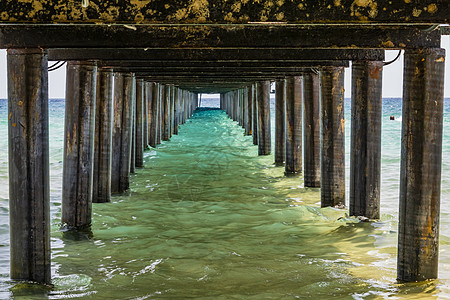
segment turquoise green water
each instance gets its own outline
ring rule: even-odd
[[[63,121],[64,101],[51,100],[51,154],[52,269],[54,289],[49,291],[35,286],[18,285],[9,280],[9,259],[6,119],[5,100],[0,100],[0,259],[0,299],[61,299],[65,298],[110,299],[196,298],[215,299],[288,299],[297,298],[328,299],[333,297],[343,299],[375,299],[392,297],[414,299],[450,297],[450,228],[449,224],[450,162],[449,158],[450,138],[445,134],[444,143],[440,260],[440,280],[423,283],[401,285],[396,283],[396,262],[398,191],[401,121],[388,121],[390,115],[401,116],[401,101],[385,99],[383,103],[382,216],[380,222],[362,223],[346,215],[347,211],[331,208],[320,208],[320,190],[304,188],[302,178],[284,178],[284,168],[273,166],[273,156],[259,157],[250,137],[244,136],[243,130],[222,111],[206,111],[198,113],[179,129],[179,134],[157,148],[145,152],[145,167],[132,176],[130,192],[113,196],[111,204],[93,204],[93,238],[77,241],[63,237],[59,230],[60,225]],[[447,100],[445,131],[449,126],[450,104]],[[350,122],[346,122],[347,154],[349,149]],[[349,104],[347,100],[345,116],[349,119]]]

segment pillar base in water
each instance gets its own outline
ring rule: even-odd
[[[438,272],[440,198],[441,182],[444,85],[445,49],[406,49],[404,61],[404,87],[403,91],[401,164],[398,250],[397,271],[397,277],[399,281],[406,282],[420,281],[437,278]]]

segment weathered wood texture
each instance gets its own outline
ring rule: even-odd
[[[62,201],[62,222],[68,230],[82,230],[87,228],[91,225],[92,205],[92,189],[93,177],[95,113],[97,73],[97,67],[95,62],[87,61],[74,61],[67,64],[66,92],[65,111],[65,128],[64,149],[63,172]]]
[[[177,87],[175,87],[174,96],[174,100],[173,119],[173,134],[177,135],[178,134],[179,118],[179,110],[180,112],[179,105],[179,101],[181,93],[181,90]]]
[[[151,96],[151,91],[150,84],[149,82],[144,80],[143,87],[144,91],[143,106],[143,141],[144,149],[147,149],[149,145],[149,137],[148,139],[149,133],[149,125],[148,121],[149,111],[149,107]]]
[[[265,47],[263,52],[260,48],[251,47],[247,48],[161,48],[154,49],[120,48],[63,48],[49,49],[48,54],[49,60],[80,60],[101,59],[105,61],[104,64],[108,65],[107,61],[118,61],[135,60],[146,61],[147,67],[176,66],[184,66],[188,67],[205,65],[220,66],[235,66],[239,67],[254,66],[256,61],[261,67],[274,66],[291,66],[299,62],[306,61],[363,60],[384,60],[384,50],[366,49],[330,49],[290,48],[284,46],[275,48]]]
[[[136,95],[136,79],[137,78],[133,77],[133,88],[135,92],[134,92],[132,100],[132,118],[131,149],[131,158],[130,169],[130,173],[135,173],[136,161],[136,103],[137,105],[136,100],[137,100]]]
[[[163,104],[162,109],[163,114],[162,115],[162,140],[165,141],[169,141],[170,139],[170,117],[171,119],[170,110],[170,104],[171,90],[171,86],[169,85],[165,85],[164,90],[164,96],[162,104]]]
[[[7,54],[8,70],[8,87],[9,181],[10,246],[10,272],[12,280],[27,280],[42,283],[50,283],[51,274],[50,265],[50,232],[49,159],[49,139],[47,55],[42,49],[10,49]]]
[[[413,282],[436,278],[438,274],[438,256],[441,172],[442,149],[443,113],[445,49],[420,49],[405,51],[404,68],[402,139],[401,156],[400,195],[398,253],[397,280]]]
[[[135,133],[135,138],[136,144],[135,151],[135,166],[141,169],[144,165],[143,161],[144,147],[145,149],[144,142],[144,99],[145,95],[144,90],[144,79],[137,79],[136,82],[136,119],[134,124],[136,128]]]
[[[302,173],[302,104],[303,100],[302,87],[302,78],[298,76],[294,77],[287,77],[286,82],[286,154],[285,171],[286,175],[296,175]]]
[[[258,144],[258,96],[256,88],[256,83],[255,83],[253,84],[252,85],[253,100],[252,119],[252,130],[253,144],[256,145]]]
[[[96,203],[110,202],[111,196],[111,180],[112,146],[113,109],[113,78],[114,78],[112,70],[98,68],[97,76],[96,107],[95,116],[95,129],[94,154],[93,194],[92,201]]]
[[[275,165],[283,165],[286,155],[286,79],[276,80],[275,95]]]
[[[158,114],[159,116],[158,109],[158,105],[159,89],[157,84],[153,82],[150,83],[151,93],[151,97],[149,105],[149,145],[154,148],[155,148],[157,144]],[[149,95],[150,97],[150,92]]]
[[[383,62],[379,61],[354,61],[352,64],[352,84],[351,133],[350,176],[350,204],[349,211],[351,216],[364,216],[370,219],[378,219],[380,216],[380,192],[381,158],[382,91],[382,78]]]
[[[140,1],[126,0],[122,1],[106,0],[89,0],[85,6],[82,1],[71,0],[36,1],[24,2],[16,0],[0,2],[0,9],[2,13],[0,20],[5,23],[20,23],[24,22],[35,23],[97,23],[114,24],[118,23],[139,24],[200,24],[209,24],[267,22],[312,23],[324,24],[345,23],[427,23],[431,24],[448,23],[450,19],[448,4],[445,0],[433,0],[411,1],[406,2],[382,0],[367,1],[338,1],[332,2],[321,0],[302,0],[271,2],[253,0],[249,1],[235,0],[193,1],[171,0]]]
[[[170,96],[169,101],[170,99],[169,106],[169,112],[170,116],[169,121],[169,138],[171,138],[173,134],[174,120],[174,106],[175,90],[175,86],[172,85],[170,88]]]
[[[257,95],[258,113],[258,155],[269,155],[271,152],[271,136],[270,103],[270,81],[261,81],[256,84]]]
[[[427,47],[440,47],[440,28],[426,32],[421,27],[407,26],[336,26],[276,25],[272,24],[263,26],[254,24],[230,26],[226,25],[196,25],[180,26],[146,25],[132,27],[120,25],[85,25],[81,26],[67,25],[0,25],[0,48],[20,47],[71,48],[83,47],[90,48],[209,48],[213,47],[222,48],[245,48],[249,47],[260,48],[350,48],[387,49]]]
[[[131,156],[132,136],[133,106],[134,84],[133,86],[134,76],[132,73],[114,73],[114,113],[113,136],[112,146],[113,145],[111,181],[111,188],[113,193],[120,193],[126,191],[129,187],[130,174]]]
[[[324,207],[328,206],[345,205],[345,137],[344,132],[345,128],[344,109],[344,68],[330,67],[320,70],[321,94],[321,121],[322,125],[321,154],[321,206]]]
[[[158,89],[158,97],[157,104],[158,106],[157,111],[158,115],[157,130],[157,145],[161,144],[162,134],[163,124],[162,126],[163,118],[163,100],[165,96],[164,92],[165,92],[164,86],[165,85],[157,83]]]
[[[248,135],[252,135],[252,128],[253,100],[253,89],[251,85],[250,85],[246,87],[247,107],[247,115],[246,119],[247,119],[245,130],[245,134]]]
[[[304,114],[304,187],[320,187],[320,126],[320,87],[319,74],[311,71],[303,74],[303,92]]]

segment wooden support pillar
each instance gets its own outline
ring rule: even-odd
[[[162,140],[165,141],[169,141],[170,139],[170,86],[165,84],[164,89],[164,97],[162,100]]]
[[[130,173],[135,173],[136,159],[136,108],[137,104],[136,100],[137,100],[136,96],[136,92],[133,93],[132,104],[132,110],[133,108],[132,117],[132,134],[131,139],[132,137],[131,156]],[[133,77],[133,90],[136,91],[136,79],[137,78]]]
[[[252,131],[253,143],[254,145],[258,145],[258,96],[256,87],[256,83],[252,85],[253,96],[252,117]]]
[[[404,63],[403,108],[401,159],[400,192],[399,228],[398,243],[398,261],[397,280],[404,282],[422,281],[436,278],[438,273],[438,257],[441,173],[442,147],[445,49],[406,49]]]
[[[296,175],[302,173],[302,98],[302,78],[298,76],[293,77],[289,76],[286,80],[286,154],[285,173],[288,175]]]
[[[344,67],[325,67],[320,71],[321,93],[321,119],[322,125],[321,154],[321,206],[324,207],[328,206],[345,205],[345,138],[344,131],[345,127],[344,110]]]
[[[84,230],[89,228],[91,224],[92,196],[94,149],[95,109],[97,73],[97,67],[95,62],[89,61],[72,61],[67,63],[66,95],[65,108],[65,130],[63,172],[62,199],[62,222],[64,227],[68,230]]]
[[[350,204],[349,211],[351,216],[364,216],[370,219],[378,219],[380,216],[380,180],[381,158],[381,122],[382,110],[382,79],[383,61],[354,61],[352,64],[352,77],[351,140],[350,173]]]
[[[247,111],[248,107],[248,93],[247,88],[246,88],[242,89],[243,104],[242,109],[243,117],[242,115],[243,123],[244,133],[246,136],[246,132],[248,127],[248,115]]]
[[[170,86],[170,99],[169,116],[170,114],[169,123],[170,128],[169,133],[169,138],[171,138],[173,134],[174,130],[174,116],[175,108],[174,110],[175,98],[175,91],[176,87],[174,86]]]
[[[150,91],[149,96],[151,93],[151,97],[149,105],[149,145],[154,148],[155,148],[157,144],[157,140],[158,118],[158,95],[159,91],[158,86],[156,83],[151,82],[150,85]]]
[[[243,89],[239,89],[238,91],[239,99],[239,118],[240,126],[244,128],[245,127],[244,118],[245,114],[244,103],[244,91]]]
[[[175,87],[174,92],[174,99],[173,118],[173,134],[177,135],[178,133],[178,126],[179,118],[178,113],[179,115],[179,109],[178,104],[179,106],[180,89],[177,87]]]
[[[320,87],[319,74],[312,71],[303,73],[303,91],[304,113],[304,187],[320,187],[320,106]]]
[[[253,88],[252,86],[248,86],[246,89],[247,106],[246,110],[247,116],[247,121],[245,125],[245,134],[248,135],[252,135],[252,118],[253,98]]]
[[[163,119],[163,108],[164,90],[165,92],[164,85],[162,84],[157,84],[158,86],[158,99],[157,104],[158,102],[158,107],[157,111],[158,113],[157,132],[157,144],[161,144],[162,137],[163,123],[162,125]]]
[[[7,53],[8,87],[9,179],[10,248],[10,274],[12,280],[24,280],[47,284],[51,281],[50,258],[50,232],[49,159],[49,145],[48,90],[47,53],[41,49],[9,49]]]
[[[234,121],[238,122],[239,110],[239,95],[238,90],[234,90],[236,91],[233,91],[233,121]]]
[[[94,157],[93,190],[92,202],[99,203],[110,202],[111,196],[111,175],[112,143],[113,111],[113,73],[112,69],[106,69],[100,68],[97,73],[96,109],[95,112],[95,128]]]
[[[275,99],[275,165],[283,165],[285,161],[286,150],[286,86],[286,79],[276,80]]]
[[[149,144],[148,125],[149,104],[150,103],[151,95],[148,94],[151,93],[150,84],[149,82],[145,81],[143,82],[144,88],[143,86],[144,91],[143,106],[143,143],[144,149],[147,149]]]
[[[136,132],[135,139],[136,143],[135,152],[135,166],[139,168],[143,168],[144,137],[144,99],[145,95],[144,90],[144,79],[137,79],[136,82],[136,115],[135,113],[136,118],[136,122],[134,123],[136,127],[135,134]]]
[[[258,155],[269,155],[271,151],[271,135],[270,112],[270,81],[261,81],[257,83],[258,120]]]
[[[220,109],[223,110],[224,110],[224,93],[220,93]]]
[[[135,94],[134,87],[134,73],[115,73],[114,84],[114,115],[113,138],[112,170],[111,173],[111,191],[114,193],[121,193],[125,191],[129,188],[131,157],[132,135],[132,131],[133,95]]]

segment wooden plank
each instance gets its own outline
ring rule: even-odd
[[[121,25],[33,25],[0,25],[0,48],[29,48],[33,47],[50,48],[204,48],[277,48],[281,47],[290,48],[377,48],[382,49],[423,48],[440,47],[440,31],[438,27],[428,32],[421,27],[407,26],[339,26],[275,25],[238,25],[234,26],[222,25],[209,26],[205,25],[172,26],[154,25],[141,25],[132,27]]]
[[[343,0],[337,1],[315,0],[271,1],[249,0],[155,0],[151,1],[147,0],[136,1],[132,0],[92,0],[86,1],[72,0],[26,1],[13,0],[0,2],[1,21],[13,23],[102,23],[113,24],[118,23],[137,24],[144,23],[189,24],[200,23],[204,24],[225,23],[230,24],[254,22],[281,22],[329,24],[364,23],[404,23],[439,24],[448,23],[450,17],[448,2],[444,0],[398,1],[381,0],[361,1]]]
[[[341,60],[384,60],[384,51],[373,49],[334,49],[312,48],[291,48],[284,46],[283,47],[271,48],[266,47],[262,52],[260,48],[157,48],[140,49],[132,48],[60,48],[48,49],[48,56],[49,60],[57,61],[62,60],[83,60],[100,59],[106,61],[146,61],[147,66],[195,66],[208,64],[209,65],[222,65],[233,64],[237,66],[244,66],[248,64],[261,63],[261,66],[272,65],[277,62],[282,64],[287,63],[294,63],[298,61],[318,61]],[[107,63],[102,62],[102,65]]]

